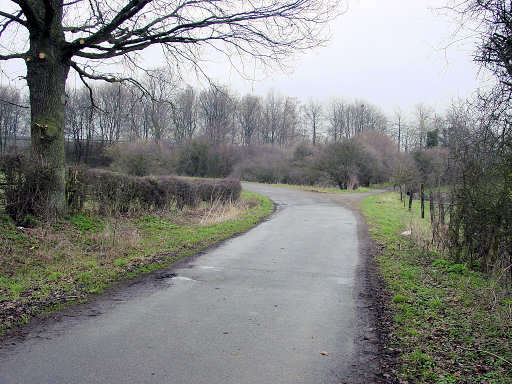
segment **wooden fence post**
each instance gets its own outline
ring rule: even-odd
[[[439,204],[438,202],[439,208],[439,222],[442,224],[446,223],[445,222],[445,211],[442,197],[441,192],[442,191],[438,190],[438,196]]]
[[[433,225],[435,216],[434,203],[434,197],[432,190],[431,190],[429,194],[430,203],[429,205],[431,225],[432,223]]]
[[[420,188],[421,210],[421,218],[424,219],[425,217],[425,207],[424,190],[424,185],[425,184],[421,183]]]

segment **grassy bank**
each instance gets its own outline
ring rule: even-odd
[[[243,190],[240,202],[226,205],[210,205],[204,204],[197,208],[163,212],[158,215],[146,215],[142,214],[123,217],[109,217],[90,214],[72,216],[49,225],[42,225],[31,229],[16,227],[6,216],[0,217],[0,331],[28,322],[31,317],[58,310],[70,304],[86,301],[90,295],[100,293],[117,281],[134,277],[140,274],[164,268],[179,259],[195,253],[220,241],[247,230],[273,211],[273,204],[267,197]]]
[[[413,211],[410,215],[400,202],[397,193],[387,193],[368,197],[362,202],[362,208],[371,226],[371,233],[378,246],[376,258],[379,270],[389,291],[389,308],[392,318],[388,348],[398,354],[398,364],[394,373],[403,383],[512,383],[512,296],[493,280],[460,264],[455,264],[428,246],[429,220],[419,220],[419,203],[415,201]],[[411,236],[402,236],[402,232],[409,229],[413,231]]]
[[[252,184],[257,185],[270,185],[287,188],[298,189],[302,190],[323,193],[333,193],[338,194],[357,193],[361,193],[373,191],[377,189],[387,188],[392,184],[383,184],[373,185],[370,187],[361,187],[355,190],[343,190],[338,188],[332,187],[321,187],[301,185],[283,184],[271,184],[256,182],[250,182],[244,181],[244,183]]]

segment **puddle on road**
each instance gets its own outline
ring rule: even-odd
[[[222,269],[222,268],[211,266],[196,266],[197,268],[206,270],[221,271]]]
[[[194,279],[183,276],[177,276],[172,278],[174,279],[173,280],[191,281],[196,281],[198,280],[194,280]]]

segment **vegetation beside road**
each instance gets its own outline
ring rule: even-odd
[[[398,363],[391,371],[402,382],[417,383],[512,383],[512,296],[496,279],[473,270],[467,265],[453,263],[448,257],[429,245],[430,225],[427,206],[427,219],[419,220],[419,203],[415,202],[411,213],[404,209],[397,193],[387,193],[368,197],[363,200],[362,209],[371,227],[370,231],[377,245],[376,263],[389,292],[389,309],[392,318],[389,333],[389,344],[385,353],[398,356]],[[411,236],[400,235],[407,230],[411,230]]]
[[[387,188],[391,186],[391,183],[376,184],[369,187],[362,187],[355,189],[341,189],[334,187],[321,187],[305,185],[283,184],[272,184],[256,182],[250,182],[244,181],[244,183],[259,185],[270,185],[287,188],[304,190],[305,191],[324,193],[344,194],[351,193],[359,193],[370,192],[379,189]]]
[[[240,201],[229,204],[212,204],[202,203],[199,207],[157,213],[119,216],[104,216],[90,211],[61,219],[51,224],[44,224],[34,228],[17,227],[8,216],[2,216],[0,222],[0,327],[0,332],[29,321],[31,317],[46,314],[72,304],[86,301],[91,294],[100,293],[118,281],[167,267],[177,260],[195,253],[220,241],[247,230],[273,211],[274,205],[267,197],[243,190]]]

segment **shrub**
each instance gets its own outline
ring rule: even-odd
[[[152,174],[167,174],[175,172],[175,159],[170,148],[153,143],[134,142],[136,143],[118,143],[108,148],[107,153],[111,160],[110,169],[113,171],[123,173],[134,176],[146,176]]]
[[[199,139],[192,140],[185,144],[180,150],[178,154],[177,168],[178,174],[203,177],[207,176],[208,170],[208,156],[211,146],[207,141]]]
[[[235,201],[239,198],[241,191],[241,185],[239,181],[235,179],[226,179],[219,181],[202,181],[198,183],[198,190],[199,196],[202,201],[211,202],[218,200],[222,202],[226,202]]]
[[[87,198],[87,188],[89,184],[89,180],[86,166],[73,166],[68,168],[68,176],[66,186],[66,199],[68,208],[70,212],[78,212],[82,210],[85,202]]]
[[[160,207],[164,207],[173,202],[174,202],[179,210],[186,206],[195,206],[199,201],[197,185],[189,180],[178,178],[171,176],[160,176],[162,177],[152,179],[155,184],[156,182],[156,188],[163,198],[160,202]]]
[[[177,164],[177,171],[180,175],[204,177],[211,177],[215,178],[228,176],[233,170],[234,164],[239,160],[239,154],[235,147],[230,145],[226,145],[214,146],[202,138],[191,140],[183,145],[183,147],[178,151]]]
[[[43,217],[48,217],[49,213],[45,211],[46,203],[52,186],[57,182],[55,174],[49,165],[31,160],[26,158],[22,155],[6,155],[0,158],[0,173],[3,177],[0,180],[6,204],[5,211],[17,224],[25,226],[31,226],[33,220],[32,216]]]
[[[87,169],[75,167],[69,170],[71,176],[68,182],[68,202],[77,211],[83,208],[83,203],[87,198],[100,211],[111,214],[122,213],[141,209],[145,210],[162,209],[175,205],[178,209],[182,209],[186,206],[194,207],[202,200],[208,202],[218,200],[225,202],[238,200],[241,192],[241,185],[239,181],[234,179],[218,180],[206,180],[196,181],[173,176],[152,176],[140,177],[127,175],[102,169]]]

